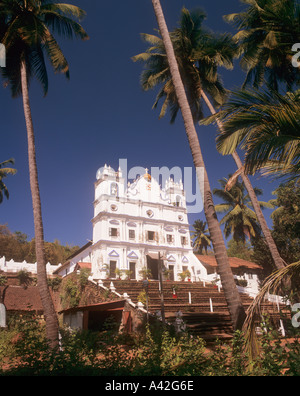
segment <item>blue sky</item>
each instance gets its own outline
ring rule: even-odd
[[[70,2],[84,9],[88,13],[82,24],[91,38],[86,42],[58,40],[70,64],[71,80],[67,81],[63,75],[55,75],[49,67],[49,91],[45,99],[38,83],[32,81],[30,95],[35,132],[45,238],[46,242],[58,239],[62,244],[84,245],[92,236],[92,226],[94,190],[97,169],[106,163],[117,169],[120,157],[128,159],[128,168],[135,166],[154,167],[193,167],[193,162],[180,115],[174,125],[170,125],[168,117],[158,120],[159,111],[151,110],[157,91],[143,92],[139,83],[142,64],[132,62],[131,57],[145,50],[146,46],[140,38],[140,33],[153,33],[157,26],[151,0],[104,1],[100,0],[74,0]],[[29,240],[34,236],[33,219],[28,170],[26,131],[21,99],[12,99],[8,89],[0,88],[1,132],[0,162],[14,157],[17,174],[5,180],[11,196],[0,205],[0,224],[7,224],[11,231],[22,231],[28,235]],[[226,14],[242,11],[243,5],[237,0],[161,0],[169,30],[175,29],[183,5],[188,9],[203,8],[207,15],[206,26],[217,32],[234,31],[221,17]],[[231,157],[223,157],[216,151],[215,142],[216,130],[214,126],[197,126],[199,138],[210,182],[212,188],[219,187],[218,180],[235,171],[235,165]],[[245,76],[237,64],[233,71],[220,70],[226,89],[239,88]],[[254,177],[253,184],[264,189],[263,201],[272,198],[271,192],[279,185],[267,179]],[[197,218],[204,219],[203,213],[189,215],[190,224]],[[270,225],[270,210],[265,210],[265,216]]]

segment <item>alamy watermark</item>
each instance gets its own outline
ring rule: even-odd
[[[6,49],[4,45],[5,44],[0,43],[0,67],[6,67]]]
[[[292,57],[292,63],[293,67],[297,68],[300,67],[300,59],[299,61],[300,55],[300,43],[295,43],[292,47],[292,51],[297,53]]]
[[[297,328],[300,327],[300,303],[295,303],[292,307],[292,312],[296,312],[296,313],[292,318],[292,323],[293,327]]]
[[[171,179],[178,186],[182,186],[184,191],[187,210],[188,213],[199,213],[203,211],[203,201],[202,196],[204,184],[204,169],[200,168],[186,167],[182,168],[178,166],[174,166],[171,168],[165,166],[161,167],[151,167],[149,174],[151,175],[151,179],[155,179],[163,190],[165,186]],[[143,176],[147,170],[143,167],[139,166],[135,166],[128,169],[127,159],[119,159],[119,169],[121,169],[124,180],[124,188],[126,189],[129,181],[133,181],[138,179],[138,177]],[[98,179],[103,172],[105,168],[102,167],[97,170],[96,178]]]

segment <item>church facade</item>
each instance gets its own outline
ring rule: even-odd
[[[151,177],[147,170],[134,181],[125,185],[121,169],[116,172],[110,167],[105,165],[97,174],[95,185],[94,216],[92,220],[93,232],[93,240],[78,255],[70,260],[68,267],[75,266],[77,262],[91,262],[91,275],[95,280],[128,276],[132,279],[141,279],[145,270],[151,273],[150,278],[158,279],[160,267],[168,275],[170,280],[179,280],[179,274],[188,270],[192,281],[207,278],[207,271],[194,254],[191,244],[184,188],[182,182],[175,182],[170,178],[166,182],[164,188],[160,187],[158,181]],[[63,271],[68,272],[64,268],[56,272],[64,275]]]

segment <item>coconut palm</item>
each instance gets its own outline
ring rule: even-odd
[[[14,164],[14,160],[12,158],[1,163],[0,164],[0,203],[2,203],[4,198],[3,194],[5,195],[8,200],[9,198],[9,192],[7,188],[7,187],[3,181],[3,179],[9,175],[13,175],[17,172],[16,169],[6,166],[9,164]]]
[[[197,252],[198,253],[202,254],[204,248],[206,255],[207,253],[208,246],[209,248],[211,244],[211,239],[209,235],[208,234],[207,223],[201,220],[196,220],[193,225],[194,231],[192,231],[192,238],[194,238],[193,242],[193,246],[194,248]]]
[[[242,304],[241,299],[236,287],[228,258],[224,241],[213,203],[211,191],[207,174],[192,114],[180,74],[173,47],[163,13],[159,0],[152,0],[154,10],[157,20],[160,32],[165,48],[175,92],[184,121],[185,129],[190,147],[203,201],[205,215],[211,237],[220,277],[228,307],[232,320],[235,329],[241,328],[245,318],[245,311]]]
[[[228,238],[232,233],[233,239],[237,242],[241,241],[245,244],[246,240],[246,236],[249,239],[257,237],[260,235],[261,231],[257,217],[254,211],[250,208],[252,204],[248,194],[245,193],[245,187],[243,183],[236,181],[233,187],[229,190],[226,187],[231,176],[230,174],[228,179],[225,178],[219,181],[221,188],[213,190],[213,194],[225,201],[215,206],[217,212],[226,213],[224,217],[221,219],[220,224],[224,224],[224,229],[225,237]],[[272,204],[267,202],[259,201],[261,208],[273,208]],[[262,189],[254,188],[256,195],[262,195]]]
[[[2,75],[6,79],[6,84],[10,86],[13,98],[22,95],[24,112],[27,131],[29,169],[31,193],[32,197],[37,265],[38,286],[46,320],[46,331],[49,344],[53,347],[58,346],[58,322],[52,299],[48,288],[45,261],[43,227],[39,186],[34,137],[34,131],[29,98],[29,82],[35,76],[42,85],[45,95],[48,89],[48,81],[45,57],[48,59],[55,72],[62,72],[69,78],[69,65],[53,34],[54,33],[70,38],[74,36],[83,39],[88,37],[85,31],[75,19],[81,19],[84,15],[84,11],[74,5],[54,3],[49,0],[1,0],[0,5],[0,42],[6,46],[6,68],[1,68]]]
[[[226,21],[233,24],[239,31],[234,37],[237,41],[239,45],[241,58],[241,66],[247,73],[244,85],[252,83],[254,87],[260,87],[266,80],[271,88],[278,90],[281,81],[290,89],[300,81],[300,64],[296,68],[292,63],[292,58],[295,54],[292,49],[293,45],[300,42],[300,6],[298,0],[240,0],[248,6],[245,11],[228,15],[224,17]]]
[[[234,42],[229,34],[216,35],[207,30],[203,25],[203,20],[207,17],[202,10],[187,11],[184,7],[181,11],[179,27],[170,33],[182,80],[184,84],[195,123],[203,118],[202,103],[202,98],[207,102],[209,96],[213,104],[218,106],[225,102],[226,92],[223,86],[217,70],[220,65],[229,69],[233,69],[233,59],[237,50]],[[146,52],[132,57],[134,61],[144,62],[145,68],[141,75],[141,86],[146,91],[162,84],[153,107],[157,107],[160,100],[164,100],[159,114],[161,119],[169,108],[171,116],[171,124],[175,121],[179,108],[170,72],[163,40],[158,36],[147,34],[140,35],[149,46]]]
[[[246,172],[253,174],[258,171],[277,177],[284,177],[290,179],[299,180],[300,172],[300,92],[282,95],[274,91],[264,91],[253,89],[234,91],[228,101],[216,116],[222,123],[223,129],[217,138],[217,148],[224,155],[229,154],[238,147],[245,149],[245,164]]]
[[[236,51],[236,47],[229,35],[215,35],[203,28],[202,23],[206,14],[198,10],[191,13],[183,8],[181,15],[180,27],[170,34],[171,36],[181,75],[183,80],[194,121],[199,121],[202,117],[202,98],[212,114],[217,114],[214,105],[218,106],[225,102],[227,91],[223,88],[218,72],[218,67],[222,66],[229,69],[233,67],[233,61]],[[164,46],[161,38],[153,35],[143,35],[142,37],[151,45],[146,52],[133,57],[133,60],[145,62],[145,68],[141,76],[141,82],[143,89],[148,90],[157,85],[162,85],[153,107],[156,107],[160,99],[164,98],[160,116],[164,116],[168,107],[171,113],[171,123],[175,120],[179,107],[176,97]],[[241,177],[251,199],[253,207],[258,219],[276,268],[282,268],[284,265],[260,207],[253,187],[248,177],[245,173],[243,164],[237,152],[233,150],[231,154],[238,168],[233,178]],[[223,130],[222,122],[216,118],[219,130]]]

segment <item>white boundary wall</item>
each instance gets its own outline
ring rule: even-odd
[[[4,256],[0,258],[0,271],[7,272],[18,272],[22,270],[25,270],[33,274],[37,274],[37,263],[28,263],[24,260],[23,262],[16,262],[12,259],[8,261],[7,262]],[[56,265],[52,265],[48,262],[46,265],[46,268],[47,274],[52,275],[55,270],[62,265],[60,264]]]

